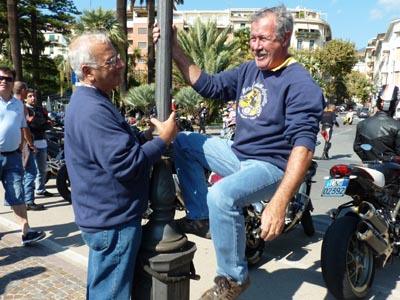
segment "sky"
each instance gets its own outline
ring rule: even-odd
[[[366,47],[369,40],[376,37],[380,33],[386,33],[391,21],[396,19],[400,19],[400,0],[285,0],[272,0],[268,1],[252,0],[184,0],[185,4],[176,6],[178,10],[223,10],[229,8],[260,8],[274,6],[283,4],[288,8],[305,8],[322,13],[323,18],[328,22],[331,27],[333,39],[340,39],[355,43],[357,50]],[[105,9],[116,9],[116,0],[73,0],[78,10],[82,11],[101,7]],[[141,0],[135,0],[137,6]]]

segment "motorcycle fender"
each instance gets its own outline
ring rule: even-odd
[[[382,188],[385,186],[385,179],[384,174],[378,171],[373,169],[360,166],[353,166],[355,167],[362,170],[368,174],[373,178],[373,185],[374,183],[377,187]]]

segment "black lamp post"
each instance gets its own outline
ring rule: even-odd
[[[138,256],[137,268],[133,295],[133,299],[147,300],[151,299],[164,300],[189,299],[189,278],[193,272],[192,261],[196,247],[194,243],[188,241],[186,236],[176,232],[174,220],[175,210],[175,187],[172,176],[171,160],[170,158],[172,149],[170,148],[165,155],[153,168],[150,187],[150,206],[153,211],[149,217],[149,222],[143,226],[143,235],[141,249]],[[158,1],[158,21],[161,37],[157,44],[156,61],[156,96],[157,116],[159,120],[167,120],[171,111],[172,67],[172,22],[173,0]]]

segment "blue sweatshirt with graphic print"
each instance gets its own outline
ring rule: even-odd
[[[159,160],[166,147],[165,143],[161,138],[156,138],[143,144],[140,141],[140,136],[134,134],[130,127],[108,96],[97,89],[87,86],[78,86],[72,96],[66,112],[65,127],[65,153],[67,168],[71,184],[72,200],[76,223],[82,231],[93,232],[111,228],[135,220],[140,220],[147,206],[149,195],[150,172],[153,164]]]
[[[236,119],[237,125],[234,142],[232,148],[239,159],[255,159],[269,162],[285,170],[291,150],[296,146],[303,146],[314,152],[319,128],[319,124],[325,104],[324,98],[320,87],[310,75],[300,64],[289,58],[284,64],[274,70],[262,71],[256,66],[255,61],[248,62],[235,69],[222,72],[214,75],[210,75],[203,72],[193,87],[201,95],[206,98],[216,98],[226,100],[236,100]]]

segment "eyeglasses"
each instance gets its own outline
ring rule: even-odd
[[[99,68],[107,66],[115,67],[117,64],[121,59],[119,54],[118,54],[103,62],[104,63],[100,65],[94,62],[90,62],[86,64],[91,65],[98,67]]]
[[[1,76],[0,74],[0,82],[4,80],[9,83],[13,82],[15,80],[11,77],[5,76]]]
[[[105,65],[110,65],[111,67],[115,67],[120,60],[120,54],[117,54],[117,55],[107,60],[103,63],[103,67]]]

